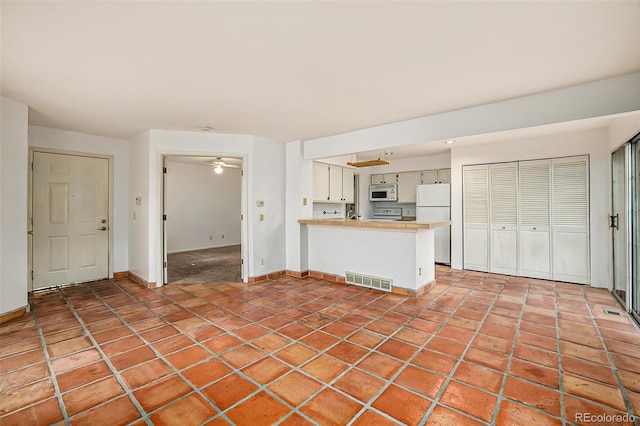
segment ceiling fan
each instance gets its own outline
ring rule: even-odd
[[[241,168],[241,166],[240,165],[230,164],[229,163],[224,161],[223,157],[218,157],[214,160],[210,164],[215,168],[213,169],[216,174],[219,174],[223,172],[223,168]]]

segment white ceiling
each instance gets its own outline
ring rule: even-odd
[[[640,1],[546,1],[304,2],[68,1],[1,1],[2,94],[30,106],[30,124],[128,139],[150,128],[196,131],[201,124],[211,125],[217,132],[255,135],[282,141],[320,137],[507,99],[621,75],[640,70]]]

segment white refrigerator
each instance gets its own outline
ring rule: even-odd
[[[427,184],[427,185],[417,185],[416,212],[416,222],[424,222],[450,220],[450,184]],[[440,227],[435,229],[435,263],[450,264],[450,225],[445,227]]]

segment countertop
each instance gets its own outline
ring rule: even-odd
[[[404,221],[382,220],[371,219],[359,220],[329,219],[299,219],[297,223],[309,225],[335,226],[359,228],[396,229],[400,230],[404,229],[411,230],[428,229],[432,229],[444,226],[450,225],[451,221],[445,221],[423,222],[419,223],[415,221]]]

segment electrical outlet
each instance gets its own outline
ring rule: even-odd
[[[262,200],[260,200],[256,202],[258,208],[259,207],[263,207],[264,205],[264,201]]]
[[[225,237],[225,235],[223,234],[221,234],[221,239],[224,239]]]
[[[264,266],[262,265],[266,264],[264,262],[264,258],[261,258],[260,261],[260,265]]]

